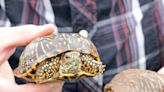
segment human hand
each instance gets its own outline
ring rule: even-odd
[[[48,83],[42,84],[36,84],[30,83],[21,85],[17,85],[15,82],[14,76],[12,72],[12,70],[8,62],[9,57],[14,53],[16,47],[18,46],[22,46],[26,45],[33,40],[38,37],[39,37],[52,34],[53,32],[55,33],[58,31],[53,29],[55,29],[55,27],[54,26],[49,24],[50,25],[39,26],[29,25],[14,27],[4,27],[0,28],[0,41],[1,45],[0,50],[0,92],[41,92],[59,92],[62,90],[63,82],[59,81],[59,82]]]
[[[158,72],[158,73],[163,74],[164,74],[164,65]]]

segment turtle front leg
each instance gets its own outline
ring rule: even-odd
[[[103,73],[104,69],[105,71],[105,65],[101,64],[103,63],[95,60],[95,59],[88,55],[82,54],[81,56],[82,66],[83,67],[81,67],[84,72],[81,73],[81,75],[95,76],[100,74]]]
[[[59,72],[59,58],[51,58],[49,59],[48,59],[40,63],[36,71],[36,77],[35,82],[38,83],[43,83],[52,81],[57,80],[57,79],[59,75],[58,70]]]

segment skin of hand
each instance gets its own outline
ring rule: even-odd
[[[55,26],[51,24],[46,24],[48,25],[38,26],[32,25],[28,25],[13,27],[1,27],[0,30],[0,67],[0,92],[61,92],[62,88],[62,87],[64,83],[63,81],[58,81],[49,83],[39,84],[35,84],[31,83],[19,85],[15,83],[15,81],[13,73],[11,68],[8,62],[9,57],[13,54],[16,48],[16,47],[20,46],[24,46],[31,42],[33,40],[38,37],[49,35],[53,33],[57,33],[56,27]]]
[[[158,73],[163,74],[164,74],[164,65],[158,72]]]

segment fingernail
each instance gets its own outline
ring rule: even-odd
[[[39,30],[42,31],[46,31],[44,30],[49,31],[53,31],[54,34],[58,33],[57,32],[57,27],[53,24],[44,24],[46,25],[39,26]]]
[[[33,31],[34,34],[43,33],[52,33],[52,28],[53,30],[52,26],[53,27],[52,25],[40,25],[42,26],[37,26],[36,29],[33,29],[37,31]]]

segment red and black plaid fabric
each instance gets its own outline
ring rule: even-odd
[[[103,92],[103,88],[106,83],[110,82],[114,75],[115,75],[121,71],[129,68],[133,68],[148,69],[156,71],[164,65],[164,16],[164,1],[162,0],[1,0],[0,5],[0,26],[14,26],[26,24],[30,24],[41,25],[49,23],[54,23],[58,28],[59,32],[78,32],[83,29],[88,31],[89,35],[89,38],[93,41],[97,48],[100,55],[101,59],[106,66],[106,71],[102,75],[92,78],[87,78],[65,82],[63,89],[63,92]],[[15,53],[10,60],[18,60],[18,59],[21,52],[18,47]],[[12,62],[11,65],[15,67],[15,63]]]

